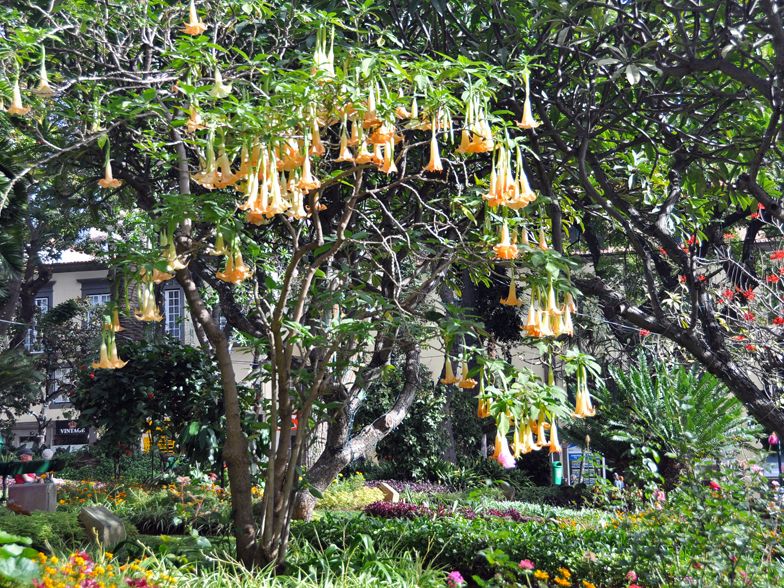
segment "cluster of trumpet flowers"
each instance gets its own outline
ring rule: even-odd
[[[515,468],[517,458],[524,454],[540,450],[545,447],[549,447],[549,453],[561,453],[562,449],[558,436],[556,420],[553,415],[548,421],[547,412],[541,407],[536,419],[527,419],[524,424],[514,419],[514,430],[511,450],[506,435],[501,434],[500,429],[496,435],[494,453],[488,458],[497,460],[501,466],[508,469]],[[549,430],[550,439],[546,437]],[[534,439],[534,431],[536,431],[536,439]]]
[[[114,309],[111,319],[105,321],[102,336],[102,340],[100,350],[100,357],[99,362],[93,362],[91,366],[95,369],[115,369],[124,367],[127,362],[121,360],[118,356],[115,333],[124,330],[120,325],[118,309]]]

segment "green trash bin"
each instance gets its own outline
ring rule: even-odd
[[[552,474],[553,484],[559,487],[562,483],[563,467],[561,461],[556,461],[552,463]]]

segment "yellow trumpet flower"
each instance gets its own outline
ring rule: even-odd
[[[516,245],[511,244],[507,222],[505,220],[502,229],[502,236],[501,243],[493,247],[496,257],[503,259],[515,259],[518,255],[518,249]]]
[[[125,330],[120,324],[119,315],[119,311],[115,308],[113,311],[112,319],[109,325],[109,330],[116,332],[120,331]]]
[[[445,372],[445,377],[440,380],[441,383],[446,384],[450,384],[459,382],[459,379],[455,377],[453,371],[451,362],[447,356],[445,364],[446,374]]]
[[[98,185],[102,188],[119,188],[122,184],[122,180],[114,179],[112,172],[111,163],[108,161],[105,170],[105,178],[98,181]]]
[[[100,357],[99,362],[93,362],[92,365],[93,369],[114,369],[114,365],[110,362],[108,354],[108,348],[106,338],[107,337],[103,336],[102,341],[100,348]]]
[[[540,229],[539,234],[539,247],[545,252],[548,248],[545,236],[545,232],[544,229]]]
[[[157,307],[153,288],[154,286],[152,282],[149,282],[140,287],[140,298],[139,296],[140,309],[135,314],[135,318],[141,321],[148,322],[153,321],[158,322],[164,319]]]
[[[514,276],[513,277],[510,286],[509,294],[507,298],[500,300],[500,304],[518,306],[522,305],[521,301],[517,299],[516,294],[516,288]]]
[[[543,409],[540,409],[537,420],[537,436],[536,445],[543,447],[550,445],[546,437],[546,430],[549,426],[545,418],[545,413]]]
[[[12,100],[11,104],[6,111],[7,114],[12,115],[14,114],[19,115],[25,115],[30,111],[30,107],[24,108],[22,101],[18,76],[14,83]]]
[[[468,368],[467,364],[464,360],[462,363],[462,376],[458,384],[458,388],[468,389],[472,389],[477,385],[477,381],[472,378],[468,378]]]
[[[552,285],[551,285],[549,289],[548,297],[548,301],[546,309],[546,313],[550,316],[557,316],[561,314],[557,304],[556,299]]]
[[[423,168],[424,171],[439,172],[443,171],[443,166],[440,157],[438,143],[436,137],[435,128],[433,128],[431,137],[430,154],[430,159],[428,165]]]
[[[208,26],[198,18],[194,2],[194,0],[191,0],[189,7],[189,21],[185,24],[185,28],[180,31],[193,36],[195,36],[202,34]]]
[[[189,118],[186,122],[186,133],[191,134],[197,130],[205,129],[205,127],[202,123],[202,118],[200,112],[192,105],[189,110]]]
[[[122,361],[118,356],[115,338],[113,333],[110,333],[109,342],[109,361],[113,367],[110,369],[120,369],[124,367],[127,363],[126,361]]]
[[[516,125],[522,129],[535,129],[541,124],[534,119],[532,112],[530,96],[529,76],[527,72],[524,75],[525,87],[526,95],[524,103],[523,116],[521,121]]]
[[[212,89],[207,93],[212,97],[218,99],[225,98],[231,94],[232,88],[232,84],[224,84],[220,71],[216,67],[215,74],[215,83]]]
[[[555,418],[552,418],[550,425],[550,453],[562,453],[562,448],[560,444],[557,431],[557,427]]]
[[[50,86],[45,65],[45,50],[42,49],[42,57],[40,79],[39,87],[33,92],[36,94],[45,98],[51,97],[56,94],[56,90]]]

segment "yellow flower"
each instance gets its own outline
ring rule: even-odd
[[[216,68],[215,75],[215,83],[212,89],[207,93],[214,98],[225,98],[231,93],[232,89],[232,84],[224,84],[220,71]]]
[[[516,124],[520,129],[535,129],[541,124],[534,119],[531,106],[530,97],[529,76],[526,70],[524,78],[526,93],[522,120]]]
[[[551,420],[551,424],[550,449],[550,453],[561,453],[562,449],[558,437],[557,428],[555,419]]]
[[[586,581],[588,580],[583,580],[582,582],[585,588],[596,588],[596,586],[590,582]]]
[[[565,568],[559,568],[558,570],[559,574],[566,578],[570,578],[571,576],[571,574],[569,570]]]
[[[433,125],[431,139],[430,159],[428,165],[422,169],[425,171],[438,172],[443,171],[443,166],[440,159],[438,144],[435,133],[436,125]]]
[[[503,259],[515,259],[518,255],[518,250],[517,245],[511,244],[510,239],[508,225],[505,220],[502,230],[502,236],[501,243],[493,247],[496,257]]]
[[[40,79],[39,87],[33,92],[36,94],[45,98],[53,96],[57,92],[49,85],[48,77],[45,65],[45,50],[42,48],[42,57]]]
[[[122,185],[122,181],[113,178],[111,163],[108,161],[105,170],[105,178],[97,182],[101,188],[118,188]]]
[[[30,110],[30,108],[25,108],[22,102],[20,90],[18,76],[14,84],[13,93],[13,98],[11,104],[6,111],[9,114],[26,115]]]
[[[462,363],[462,375],[461,379],[458,384],[458,388],[469,389],[474,388],[477,384],[476,380],[472,378],[468,378],[468,368],[467,364],[464,360]]]
[[[549,580],[549,575],[545,572],[540,570],[536,570],[534,573],[534,577],[540,580],[544,580],[545,582],[548,578]]]
[[[563,578],[558,577],[554,580],[558,585],[563,586],[568,586],[572,583],[568,580]]]
[[[205,31],[208,26],[198,18],[195,7],[194,0],[191,0],[189,8],[189,22],[185,23],[185,28],[181,30],[187,34],[195,36],[199,35]]]
[[[504,305],[509,305],[518,306],[523,305],[521,301],[517,299],[516,294],[516,288],[514,276],[513,277],[510,285],[509,294],[506,299],[501,299],[500,303]]]
[[[451,362],[447,357],[445,364],[446,372],[445,377],[439,381],[444,384],[448,384],[457,383],[459,380],[454,375]]]

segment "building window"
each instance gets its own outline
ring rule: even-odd
[[[35,325],[38,316],[33,318],[33,326],[27,331],[25,339],[25,348],[31,353],[42,353],[43,351],[39,334]],[[40,315],[49,311],[49,297],[37,297],[34,301],[35,306],[40,310]]]
[[[165,332],[178,339],[182,339],[182,322],[181,318],[183,308],[182,303],[181,290],[178,289],[164,290]]]
[[[74,384],[71,378],[72,373],[70,368],[58,368],[53,373],[50,392],[58,394],[50,399],[52,404],[62,404],[71,402],[68,396],[68,392],[73,389]],[[62,390],[62,393],[57,393]]]
[[[108,304],[111,300],[111,295],[107,293],[105,294],[91,294],[87,296],[88,301],[89,301],[91,306],[102,306]]]

